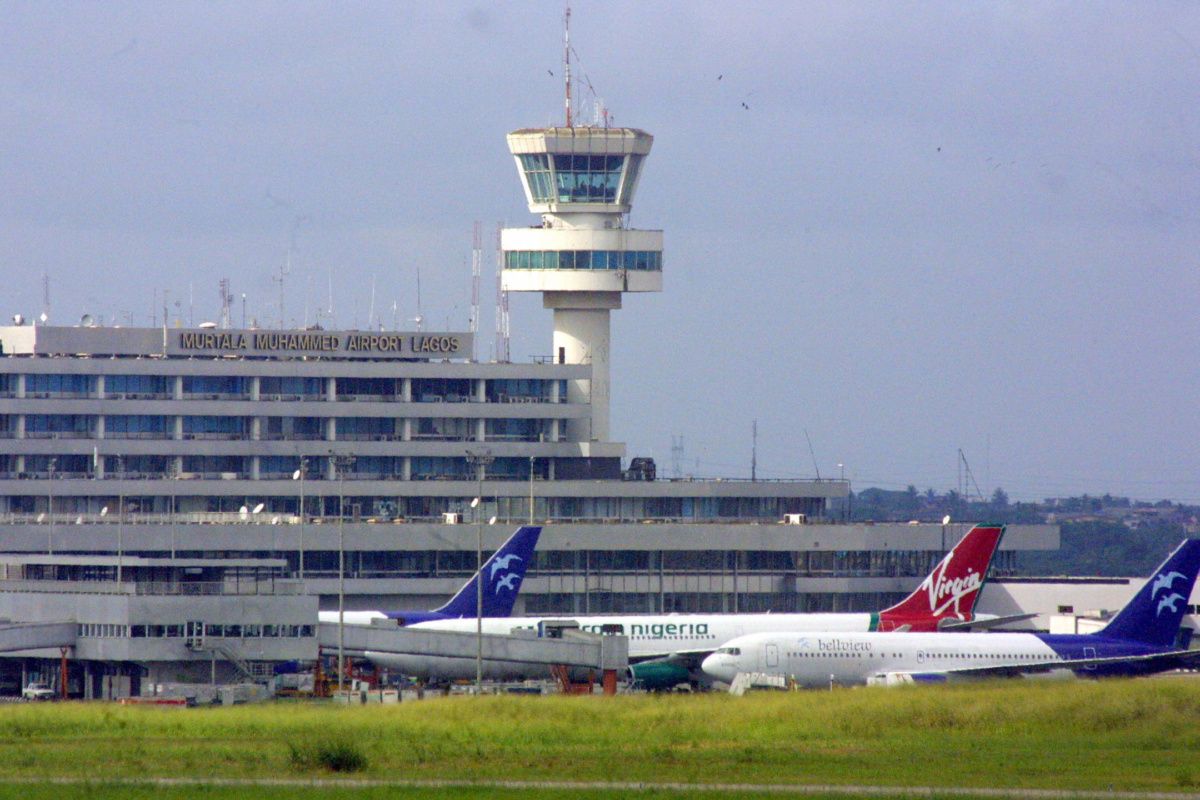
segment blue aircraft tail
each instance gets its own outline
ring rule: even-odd
[[[1097,635],[1139,642],[1167,649],[1175,643],[1200,566],[1200,540],[1188,539],[1183,542],[1152,575],[1145,585]]]
[[[483,564],[482,570],[463,586],[446,604],[434,611],[452,618],[476,617],[477,583],[483,574],[482,606],[482,617],[506,617],[511,615],[512,609],[526,571],[531,562],[541,530],[541,526],[522,526]]]

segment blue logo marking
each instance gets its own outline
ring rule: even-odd
[[[516,590],[516,582],[520,581],[520,576],[514,572],[508,572],[496,583],[496,593],[498,594],[502,588],[514,591]]]
[[[495,579],[496,573],[500,570],[508,570],[513,560],[524,561],[521,557],[515,554],[509,554],[495,558],[492,563],[490,569],[489,579]]]
[[[1177,593],[1164,596],[1160,599],[1157,607],[1156,616],[1160,615],[1165,607],[1173,613],[1177,613],[1177,609],[1175,605],[1178,601],[1184,599],[1182,595]]]
[[[1171,589],[1175,578],[1186,579],[1186,576],[1176,570],[1165,574],[1161,574],[1157,576],[1152,586],[1151,596],[1152,600],[1159,590],[1167,590]]]

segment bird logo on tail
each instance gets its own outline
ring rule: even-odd
[[[500,557],[495,558],[490,568],[489,578],[494,580],[497,572],[501,570],[508,570],[513,560],[522,561],[523,559],[518,555],[510,553]]]

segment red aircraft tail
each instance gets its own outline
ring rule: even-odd
[[[897,630],[934,631],[942,620],[972,620],[975,603],[982,588],[993,556],[1004,533],[1004,527],[996,525],[978,525],[971,529],[945,556],[914,592],[898,604],[880,612],[877,630],[886,631]]]

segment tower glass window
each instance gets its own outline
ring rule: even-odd
[[[523,170],[526,176],[530,192],[535,202],[549,202],[554,200],[553,183],[549,166],[548,156],[544,154],[520,154],[519,159]]]
[[[505,269],[561,269],[662,271],[662,251],[594,251],[584,250],[562,251],[514,251],[505,251]]]
[[[617,155],[553,155],[553,162],[557,191],[557,201],[565,202],[615,203],[625,156]]]

